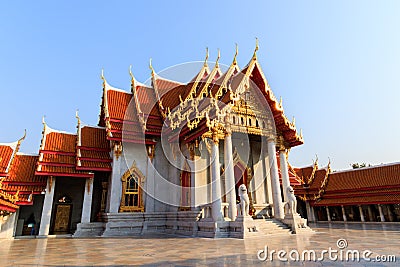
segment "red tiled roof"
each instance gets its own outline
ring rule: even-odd
[[[11,146],[5,145],[0,145],[0,175],[5,174],[12,158],[14,151],[14,150]]]
[[[368,195],[364,196],[348,196],[340,198],[323,198],[322,200],[318,201],[313,204],[315,206],[327,206],[350,205],[356,205],[379,204],[400,204],[400,192],[386,193],[381,192],[379,195],[371,196]]]
[[[47,175],[61,176],[84,177],[88,178],[94,175],[86,172],[76,170],[76,155],[77,135],[68,133],[53,131],[48,132],[45,129],[43,140],[42,148],[39,152],[43,155],[39,157],[38,164],[35,174],[40,176],[42,175],[49,176]]]
[[[155,80],[157,89],[160,96],[161,97],[166,93],[174,88],[179,86],[182,85],[181,83],[165,79],[161,77],[157,76]]]
[[[391,164],[387,165],[370,167],[338,172],[335,172],[330,175],[330,179],[327,188],[328,191],[337,191],[358,190],[362,190],[368,188],[385,187],[400,186],[400,163],[395,164]]]
[[[76,168],[78,170],[109,171],[113,170],[112,169],[111,164],[112,161],[110,155],[110,147],[109,142],[106,137],[106,130],[103,128],[85,126],[81,128],[80,142],[82,143],[78,147],[79,151],[78,155],[78,159],[80,163]]]
[[[106,132],[105,128],[102,128],[85,126],[81,128],[81,146],[83,147],[100,149],[104,149],[108,150],[110,149],[109,144],[106,137]]]
[[[2,211],[15,212],[19,207],[18,205],[14,204],[9,201],[5,200],[1,198],[0,199],[0,211]]]
[[[135,111],[135,114],[132,112],[125,113],[130,105],[135,105],[135,104],[132,98],[132,94],[131,93],[114,90],[107,90],[108,112],[111,119],[121,120],[122,121],[124,120],[133,121],[137,120],[137,115]]]
[[[326,176],[326,169],[320,169],[316,170],[312,183],[306,187],[302,186],[297,186],[295,190],[296,195],[311,200],[311,204],[316,206],[347,205],[376,204],[400,203],[400,163],[384,165],[337,172],[333,172]],[[309,167],[303,168],[302,172],[310,173]],[[314,199],[316,195],[318,199]]]
[[[45,145],[43,150],[50,151],[59,152],[57,151],[64,152],[69,152],[73,153],[75,152],[76,140],[76,136],[75,134],[71,134],[55,132],[51,132],[46,135]]]
[[[14,161],[13,165],[6,180],[7,182],[19,184],[17,183],[46,183],[46,179],[42,177],[35,176],[35,172],[36,166],[39,156],[33,155],[29,155],[17,154]]]

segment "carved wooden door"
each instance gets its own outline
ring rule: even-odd
[[[59,204],[57,205],[56,206],[56,212],[54,224],[54,233],[57,234],[64,233],[68,233],[69,231],[70,221],[70,217],[72,208],[72,204]]]

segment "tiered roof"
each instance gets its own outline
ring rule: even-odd
[[[99,125],[106,127],[107,139],[114,141],[143,142],[150,143],[153,136],[159,136],[163,125],[168,114],[188,99],[201,98],[205,96],[214,98],[226,104],[232,101],[232,92],[240,91],[249,80],[255,83],[268,103],[274,118],[278,134],[283,136],[286,147],[292,147],[303,144],[302,134],[297,132],[294,122],[289,121],[285,115],[281,104],[276,100],[262,71],[256,55],[258,44],[254,54],[247,66],[241,72],[237,64],[236,57],[237,51],[231,65],[225,73],[221,72],[218,62],[220,58],[219,54],[214,67],[210,72],[207,62],[208,52],[203,66],[190,82],[184,84],[163,78],[157,75],[150,62],[152,78],[150,87],[137,82],[131,72],[131,93],[109,86],[103,75],[103,98]],[[205,131],[205,123],[201,121],[195,129],[184,126],[179,135],[188,142]]]
[[[46,182],[43,178],[34,175],[36,163],[38,159],[38,155],[27,155],[19,153],[18,152],[21,142],[24,140],[26,135],[24,135],[21,139],[16,142],[8,144],[0,144],[0,167],[1,171],[0,178],[0,211],[15,212],[19,207],[19,205],[33,205],[33,195],[41,193],[45,188]]]
[[[0,144],[0,211],[14,212],[18,209],[18,205],[14,204],[18,199],[18,193],[10,194],[5,188],[6,186],[2,184],[7,180],[13,162],[16,154],[18,150],[20,141],[16,142],[10,143],[4,143]]]
[[[46,177],[36,176],[35,173],[35,169],[39,156],[37,155],[28,155],[17,153],[7,179],[3,181],[3,189],[11,194],[18,194],[19,198],[16,204],[21,205],[32,205],[33,201],[32,197],[37,194],[41,194],[44,190],[46,186]]]
[[[93,127],[85,126],[81,128],[79,125],[78,132],[77,159],[77,163],[76,170],[97,171],[110,171],[112,170],[110,154],[110,147],[109,143],[106,138],[106,132],[105,128],[101,127]]]
[[[325,192],[321,200],[315,202],[315,205],[320,206],[366,204],[396,204],[400,203],[400,163],[384,165],[357,169],[337,172],[331,174],[325,190]]]
[[[77,134],[69,133],[55,130],[48,127],[45,122],[41,146],[39,152],[40,156],[37,164],[36,175],[55,176],[66,176],[75,177],[92,178],[94,173],[76,170],[76,157],[77,153],[76,149],[77,141]]]
[[[42,141],[39,153],[39,157],[35,174],[39,176],[59,176],[70,177],[93,178],[94,174],[93,171],[111,171],[110,147],[106,137],[106,128],[86,126],[82,127],[78,117],[78,129],[77,134],[60,131],[52,129],[44,122],[44,127]]]
[[[305,200],[309,200],[312,205],[317,206],[357,205],[366,204],[395,204],[400,203],[400,163],[391,164],[348,170],[336,172],[331,172],[329,166],[325,169],[319,169],[315,166],[297,169],[297,174],[304,179],[301,186],[296,186],[295,191],[296,195]]]

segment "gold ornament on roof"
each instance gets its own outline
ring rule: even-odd
[[[208,66],[207,62],[209,57],[209,51],[207,46],[206,48],[206,56],[204,62],[204,67],[207,67]]]

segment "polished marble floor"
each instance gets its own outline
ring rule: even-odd
[[[0,266],[144,266],[251,266],[256,265],[265,266],[395,266],[400,264],[400,224],[367,224],[363,225],[355,224],[319,224],[312,226],[316,233],[310,234],[282,236],[274,235],[267,238],[253,238],[245,240],[229,239],[185,238],[165,235],[150,235],[137,238],[99,238],[83,239],[61,238],[33,239],[0,240]],[[334,260],[336,255],[339,259],[341,250],[344,256],[349,250],[358,250],[361,254],[366,250],[370,250],[372,254],[368,257],[371,261],[347,261]],[[269,256],[272,250],[284,250],[287,254],[281,254],[281,259],[289,259],[285,262],[278,260],[276,252],[273,259],[269,257],[264,261],[259,259],[265,257],[264,251],[267,247]],[[316,261],[301,261],[301,255],[304,250],[316,252]],[[374,261],[377,255],[389,258],[394,254],[396,263],[385,263]],[[323,260],[319,260],[322,251],[330,248],[339,252],[331,254],[331,259],[325,252]],[[346,248],[338,249],[337,239],[344,239],[347,244]],[[300,261],[293,261],[297,256],[292,250],[298,250]]]

